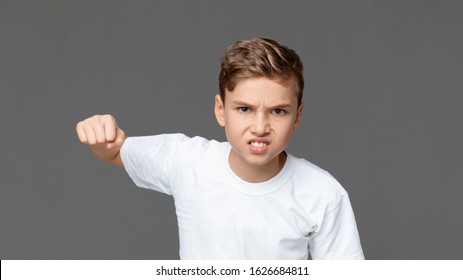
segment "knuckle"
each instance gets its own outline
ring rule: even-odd
[[[102,123],[101,118],[101,116],[100,115],[96,115],[88,119],[88,124],[91,126],[95,127],[101,124]]]
[[[93,124],[97,124],[102,122],[102,115],[95,115],[91,117],[88,120],[89,122]]]
[[[104,114],[103,116],[102,114],[102,118],[106,119],[107,120],[114,120],[114,117],[112,115],[108,114]]]
[[[104,114],[106,115],[101,115],[99,119],[102,123],[107,124],[113,124],[115,122],[113,116],[108,114]]]

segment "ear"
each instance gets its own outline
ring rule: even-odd
[[[224,107],[224,103],[223,103],[221,98],[220,95],[217,94],[215,97],[215,103],[214,110],[217,121],[220,126],[224,127],[225,125],[225,120]]]
[[[296,119],[293,126],[293,131],[296,131],[299,126],[301,120],[303,107],[304,107],[304,102],[302,101],[301,100],[301,104],[300,104],[297,112]]]

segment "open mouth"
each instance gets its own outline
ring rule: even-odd
[[[251,146],[255,147],[256,148],[262,148],[268,145],[266,144],[268,143],[262,142],[250,142]]]
[[[252,152],[257,153],[262,153],[266,151],[267,150],[270,143],[269,141],[262,139],[253,139],[247,143],[249,144],[249,145]]]

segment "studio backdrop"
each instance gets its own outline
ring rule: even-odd
[[[217,125],[213,113],[214,97],[218,92],[219,60],[226,47],[237,40],[260,36],[273,38],[296,50],[304,61],[306,86],[304,93],[305,106],[301,126],[287,151],[304,158],[331,172],[348,192],[354,209],[366,259],[461,259],[463,240],[463,144],[463,1],[212,1],[24,1],[0,0],[0,259],[178,259],[178,238],[176,217],[172,197],[136,187],[124,171],[96,159],[85,145],[79,143],[75,130],[76,122],[95,114],[113,114],[129,136],[179,132],[224,141],[224,130]]]

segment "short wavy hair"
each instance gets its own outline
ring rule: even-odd
[[[244,79],[259,77],[265,77],[294,87],[298,102],[298,106],[301,104],[304,86],[303,65],[299,56],[294,50],[274,40],[268,38],[258,37],[247,40],[238,41],[229,46],[226,50],[221,60],[221,69],[219,77],[219,85],[222,102],[225,102],[225,96],[226,90],[233,91],[237,84]]]

